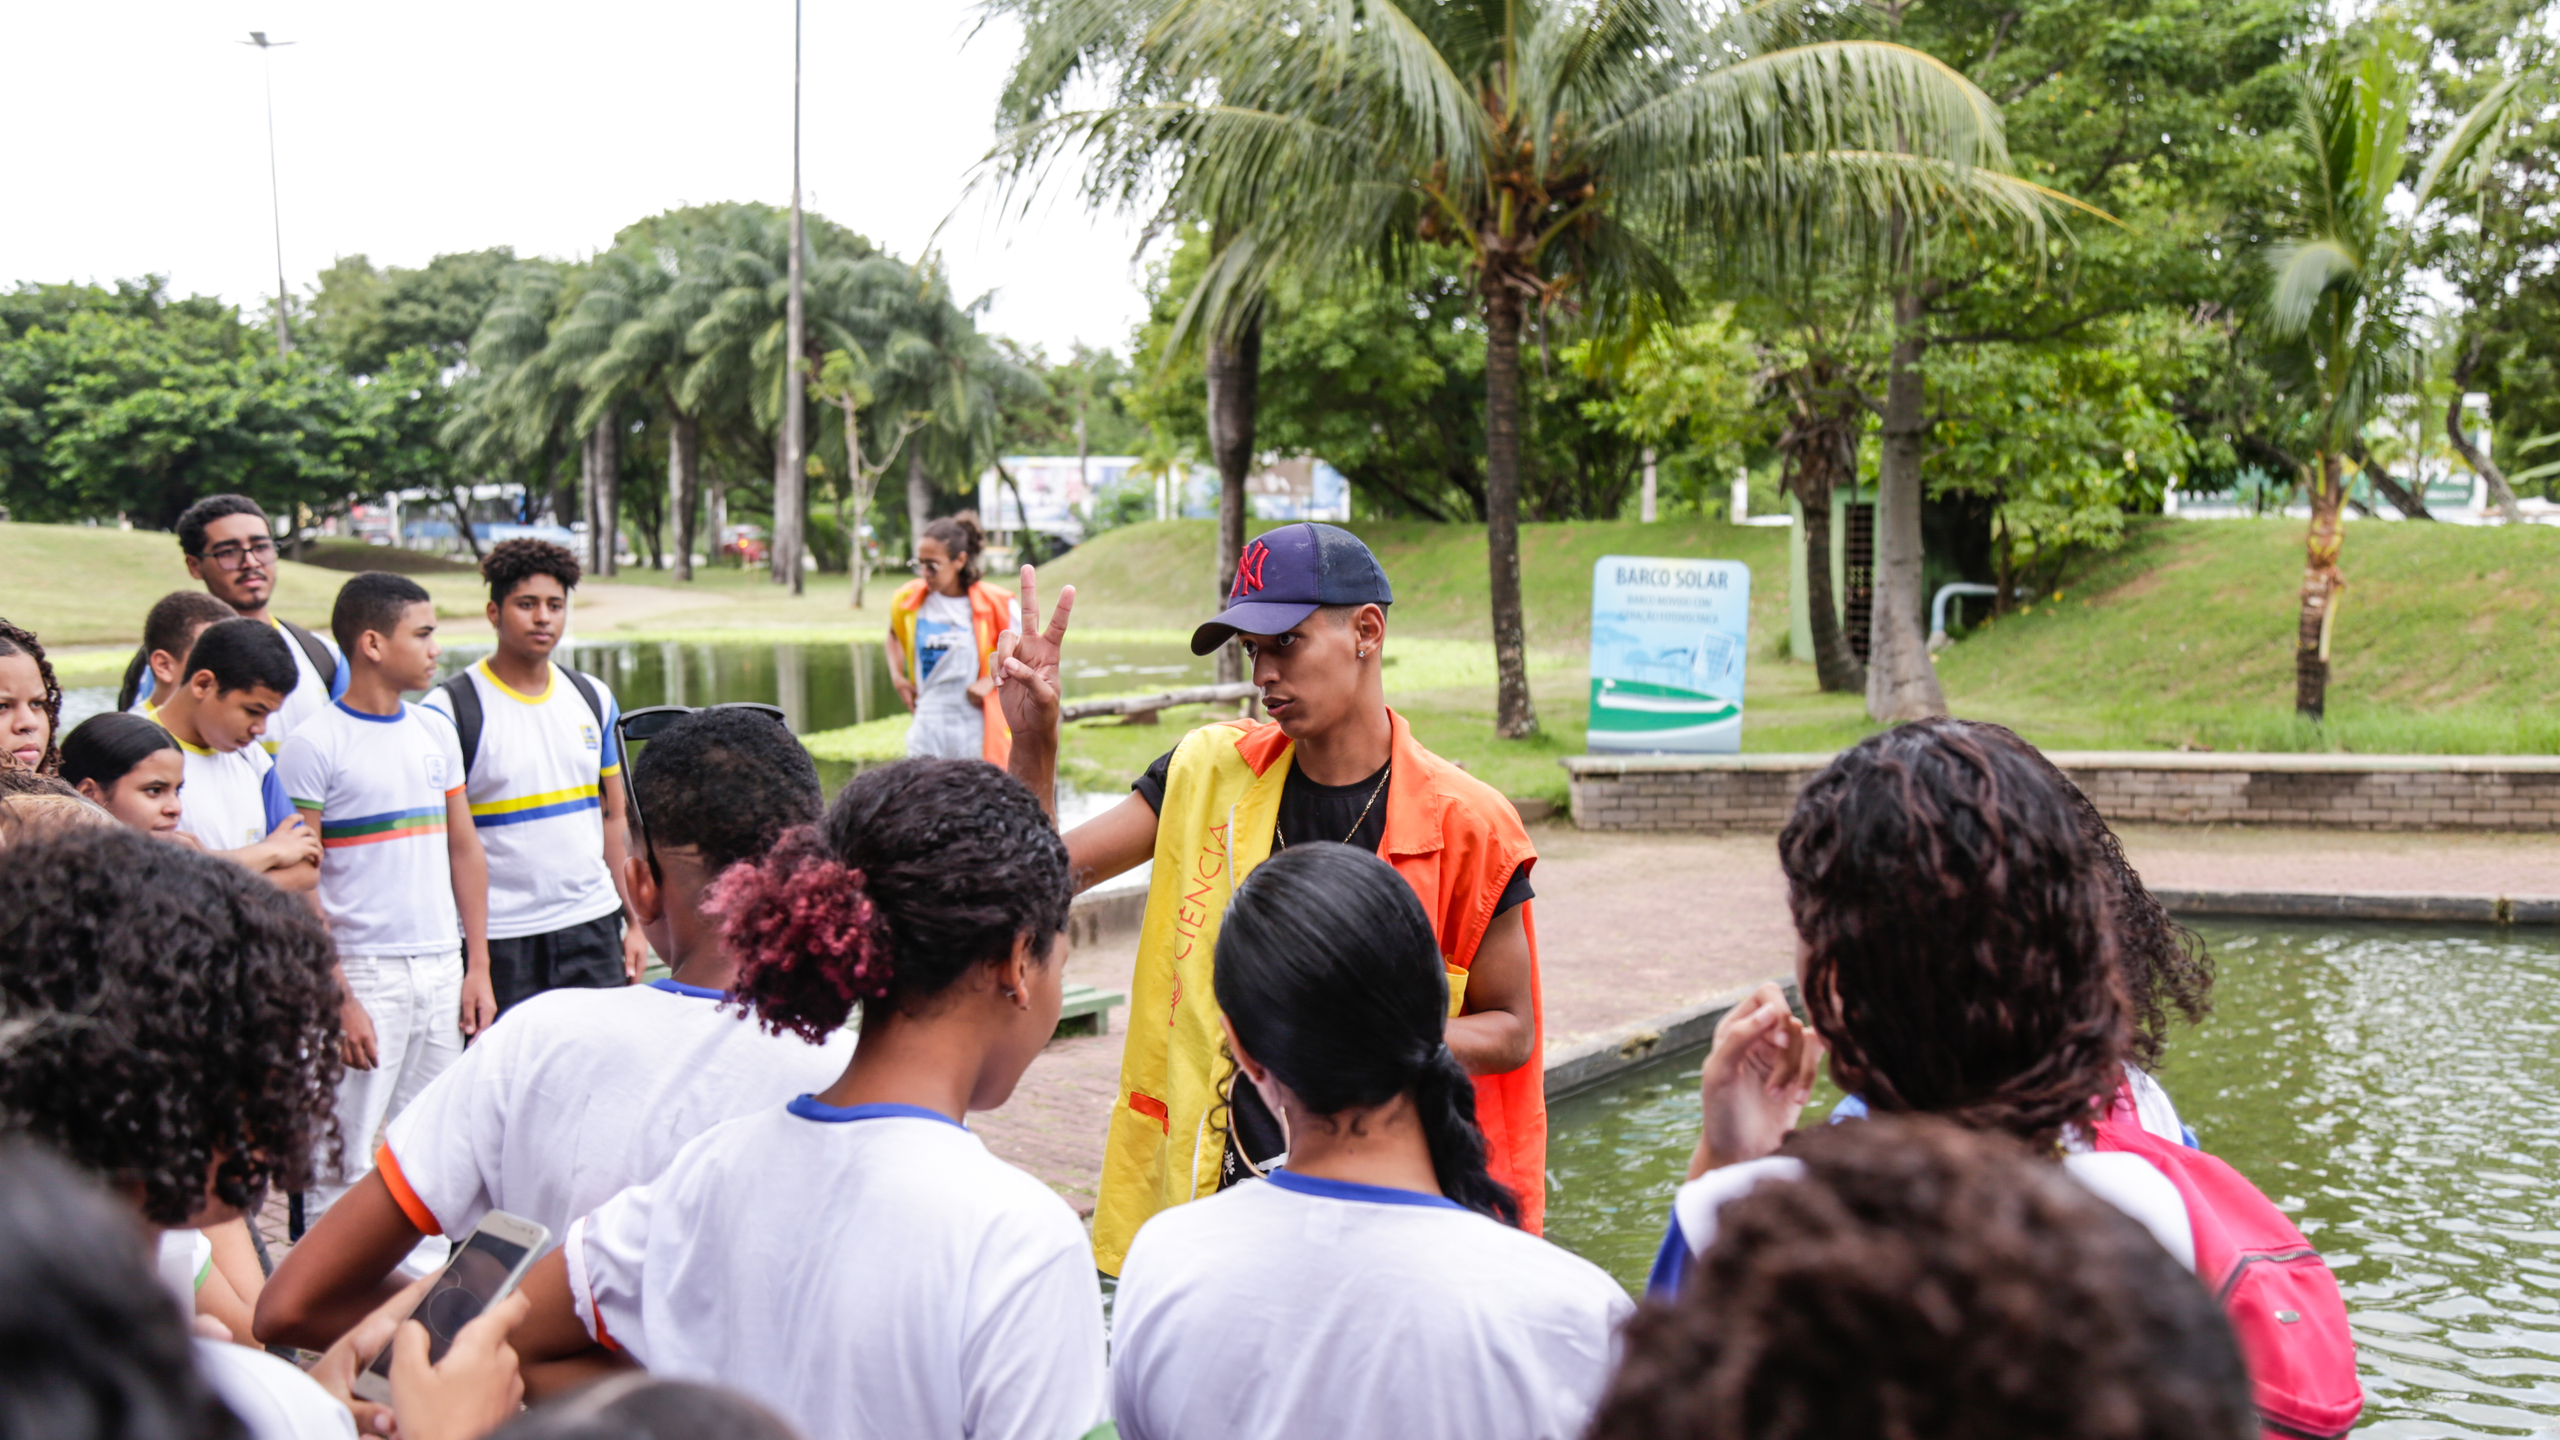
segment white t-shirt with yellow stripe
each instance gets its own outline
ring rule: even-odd
[[[608,686],[588,676],[604,711],[600,720],[554,664],[545,693],[526,696],[498,680],[483,660],[466,671],[479,696],[484,721],[467,779],[467,798],[489,861],[489,921],[491,938],[503,939],[545,934],[611,914],[622,904],[605,860],[600,802],[602,781],[622,771],[612,727],[619,708]],[[452,719],[450,701],[439,686],[421,703]]]
[[[179,740],[182,757],[181,816],[177,829],[195,838],[208,852],[227,852],[258,844],[293,812],[268,752],[255,742],[232,752],[218,752]],[[146,705],[141,713],[157,722],[157,710]]]

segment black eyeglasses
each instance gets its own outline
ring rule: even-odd
[[[614,727],[625,778],[623,789],[632,827],[639,836],[642,853],[647,857],[653,877],[660,873],[640,803],[630,746],[636,741],[645,744],[667,730],[684,717],[713,710],[736,709],[761,713],[787,728],[787,716],[779,706],[755,702],[731,702],[703,707],[664,705],[641,707],[618,715]]]
[[[273,560],[277,552],[273,540],[262,538],[245,544],[231,543],[213,547],[200,557],[227,571],[242,569],[246,563],[254,560],[262,565]]]
[[[908,568],[911,573],[922,576],[932,575],[944,567],[958,563],[951,560],[914,559],[908,562]]]

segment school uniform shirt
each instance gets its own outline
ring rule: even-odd
[[[2147,1161],[2130,1153],[2088,1151],[2084,1136],[2075,1150],[2072,1135],[2066,1135],[2062,1166],[2084,1188],[2140,1224],[2190,1272],[2196,1267],[2192,1224],[2176,1185]],[[1805,1174],[1802,1162],[1790,1156],[1776,1155],[1716,1169],[1682,1186],[1674,1197],[1671,1220],[1647,1284],[1647,1295],[1662,1300],[1675,1296],[1692,1262],[1712,1244],[1717,1232],[1717,1216],[1723,1206],[1769,1180],[1798,1180]]]
[[[350,1410],[298,1367],[264,1351],[233,1343],[198,1337],[192,1342],[199,1375],[240,1420],[250,1440],[355,1440],[356,1431]]]
[[[273,617],[268,620],[293,657],[297,673],[296,687],[269,718],[261,742],[270,755],[280,755],[283,743],[295,730],[334,707],[343,694],[348,671],[341,652],[329,636],[314,631],[335,664],[327,674],[316,669],[302,644]]]
[[[833,1108],[807,1096],[704,1132],[651,1183],[621,1193],[572,1226],[565,1251],[572,1298],[589,1334],[663,1377],[716,1383],[759,1398],[812,1440],[1076,1440],[1106,1417],[1104,1336],[1098,1282],[1081,1222],[1046,1184],[992,1156],[972,1133],[937,1113],[902,1104]]]
[[[1615,1365],[1616,1331],[1634,1307],[1617,1283],[1589,1261],[1440,1197],[1282,1171],[1150,1217],[1128,1250],[1116,1295],[1112,1368],[1113,1410],[1123,1440],[1282,1440],[1572,1440],[1581,1435]]]
[[[458,737],[447,718],[404,703],[394,715],[369,715],[338,702],[321,712],[293,733],[276,763],[283,787],[295,807],[312,814],[323,845],[318,893],[341,955],[410,956],[458,950],[461,941],[446,836],[447,797],[463,788]]]
[[[791,1034],[774,1036],[724,1002],[720,992],[664,980],[612,990],[570,988],[536,994],[508,1012],[390,1121],[375,1165],[408,1218],[424,1233],[464,1238],[494,1209],[537,1221],[561,1240],[572,1223],[621,1191],[655,1178],[689,1140],[728,1120],[777,1107],[836,1081],[850,1061],[856,1037],[849,1028],[814,1046]]]
[[[181,814],[177,828],[195,838],[208,852],[234,851],[261,842],[294,811],[271,756],[255,742],[226,754],[179,740],[182,760]]]
[[[602,782],[622,770],[611,724],[620,712],[611,691],[600,681],[588,676],[604,709],[601,719],[553,667],[542,695],[524,695],[498,679],[483,660],[466,671],[479,697],[484,720],[465,785],[476,827],[489,857],[489,936],[500,940],[546,934],[614,914],[622,905],[605,857],[600,797]],[[421,704],[452,722],[450,697],[437,686]]]

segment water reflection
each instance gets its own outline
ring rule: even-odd
[[[2560,1034],[2560,935],[2547,930],[2251,923],[2202,927],[2222,965],[2214,1019],[2175,1040],[2161,1077],[2206,1145],[2246,1173],[2295,1218],[2337,1269],[2356,1329],[2370,1401],[2359,1436],[2392,1437],[2560,1434],[2560,1190],[2550,1166],[2560,1141],[2553,1037]],[[1554,1107],[1549,1234],[1639,1287],[1696,1133],[1695,1052]]]

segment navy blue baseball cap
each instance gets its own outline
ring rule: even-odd
[[[1394,597],[1386,576],[1368,547],[1351,532],[1329,524],[1302,522],[1276,528],[1249,542],[1241,554],[1228,607],[1196,629],[1191,642],[1195,655],[1209,655],[1236,634],[1275,635],[1290,631],[1322,605],[1392,604]]]

